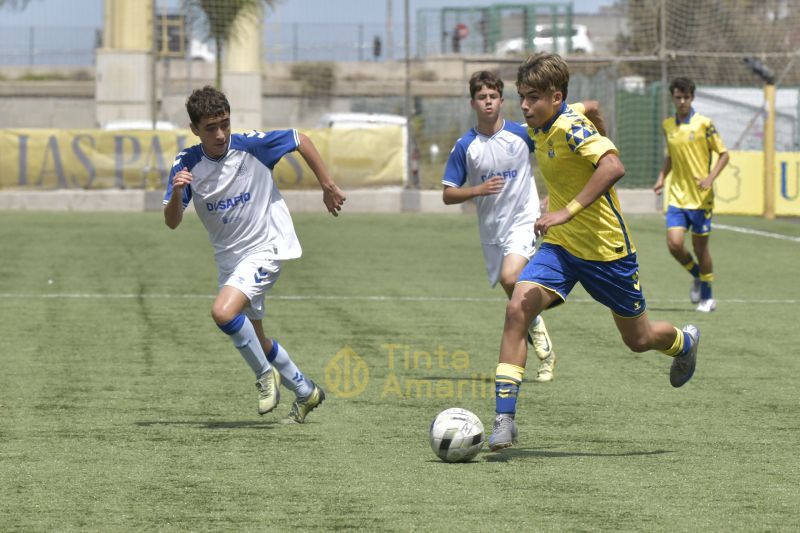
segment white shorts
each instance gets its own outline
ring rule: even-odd
[[[246,295],[250,301],[250,305],[243,311],[248,318],[255,320],[262,320],[265,314],[264,303],[264,298],[267,291],[274,285],[280,274],[281,261],[270,258],[266,253],[257,253],[248,256],[237,265],[232,273],[220,272],[218,280],[219,288],[227,285],[236,288]]]
[[[519,229],[514,230],[508,235],[503,243],[482,243],[483,254],[490,286],[494,287],[499,282],[503,263],[505,256],[512,254],[519,255],[529,259],[533,256],[535,250],[534,246],[535,236],[533,229],[532,223],[529,228]]]

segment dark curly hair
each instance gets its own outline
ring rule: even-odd
[[[186,108],[191,121],[196,127],[202,119],[209,118],[218,117],[230,112],[230,106],[225,94],[210,86],[206,86],[201,89],[195,89],[186,101]]]
[[[670,94],[673,94],[676,89],[693,97],[695,93],[695,84],[690,78],[684,77],[676,77],[671,83],[669,87]]]
[[[473,100],[476,93],[480,91],[483,88],[492,89],[497,91],[501,97],[503,96],[504,82],[495,74],[489,71],[480,71],[473,73],[469,81],[470,95]]]

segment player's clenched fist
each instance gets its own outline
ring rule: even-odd
[[[184,187],[190,184],[192,180],[192,174],[189,172],[187,167],[185,167],[177,173],[175,175],[173,178],[173,191],[182,191]]]

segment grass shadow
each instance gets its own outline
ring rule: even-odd
[[[682,307],[680,308],[676,307],[672,307],[652,306],[648,305],[647,308],[648,311],[663,312],[694,312],[694,309],[689,307]]]
[[[644,456],[668,454],[674,452],[667,450],[641,451],[637,451],[613,453],[587,452],[564,452],[540,450],[528,448],[510,448],[500,452],[487,452],[483,454],[483,459],[488,462],[506,462],[515,458],[556,458],[579,457],[621,457]]]
[[[194,427],[202,429],[209,429],[213,430],[220,429],[238,429],[261,428],[267,428],[281,424],[277,421],[269,420],[245,420],[241,421],[152,421],[136,422],[136,426],[143,427],[166,426],[179,426]]]
[[[493,375],[479,376],[474,375],[468,376],[451,375],[449,376],[424,376],[414,377],[413,379],[421,381],[452,381],[456,380],[461,381],[472,381],[490,383],[494,384],[495,379]]]

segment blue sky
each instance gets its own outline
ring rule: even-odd
[[[386,21],[388,0],[282,0],[270,16],[282,22],[381,23]],[[103,0],[30,0],[25,11],[13,11],[7,7],[0,9],[0,26],[96,27],[102,26]],[[454,6],[461,7],[485,6],[495,3],[507,3],[493,0],[410,0],[412,23],[417,9],[437,8]],[[572,4],[575,12],[596,12],[599,7],[612,4],[614,0],[574,0]],[[402,23],[404,0],[391,0],[394,23]],[[180,6],[179,0],[158,0],[157,5]]]

